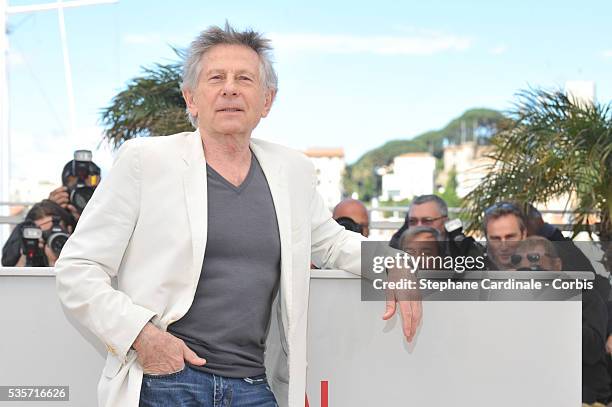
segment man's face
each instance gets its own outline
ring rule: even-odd
[[[511,264],[511,257],[515,252],[520,241],[526,238],[526,232],[521,230],[518,218],[514,215],[508,214],[488,221],[486,233],[488,245],[488,251],[494,262],[500,267],[508,268],[510,267],[515,268]]]
[[[444,226],[445,221],[447,220],[447,216],[442,216],[439,210],[438,205],[434,202],[425,202],[425,203],[411,206],[409,212],[409,227],[420,226],[428,226],[437,229],[441,234],[441,236],[445,236],[446,232]]]
[[[405,239],[402,243],[402,250],[414,257],[422,256],[427,257],[438,256],[439,254],[438,243],[433,235],[429,233],[422,233]]]
[[[52,228],[53,224],[53,220],[52,216],[45,216],[45,217],[35,220],[34,222],[41,230],[42,231],[46,231]]]
[[[541,245],[529,245],[531,246],[521,245],[517,250],[512,260],[519,260],[518,263],[513,262],[514,268],[519,269],[531,269],[535,267],[538,269],[550,271],[560,271],[562,267],[561,261],[559,258],[551,257],[547,254],[545,248]]]
[[[265,89],[260,76],[260,59],[256,52],[247,47],[239,45],[217,45],[204,54],[201,61],[201,70],[196,89],[192,90],[185,89],[183,94],[190,112],[193,116],[197,116],[198,127],[203,134],[226,135],[249,135],[256,126],[261,118],[267,116],[273,100],[273,92]]]

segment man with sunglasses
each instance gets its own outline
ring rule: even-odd
[[[606,350],[606,343],[608,319],[609,315],[607,299],[610,293],[610,284],[595,284],[593,290],[582,290],[582,402],[590,405],[597,402],[607,402],[611,395],[611,380],[608,370],[608,358]],[[564,246],[557,247],[554,243],[542,236],[530,236],[521,242],[511,260],[517,270],[535,270],[560,271],[564,269],[560,251],[564,250]]]
[[[562,271],[562,261],[553,243],[541,236],[531,236],[522,241],[517,248],[516,253],[512,255],[510,259],[516,270],[535,270],[558,271]]]
[[[486,209],[484,218],[483,227],[487,241],[487,253],[490,264],[490,268],[501,270],[508,270],[516,268],[512,263],[511,258],[515,253],[520,241],[524,240],[527,235],[527,231],[525,219],[523,214],[519,207],[515,204],[510,202],[499,202]]]

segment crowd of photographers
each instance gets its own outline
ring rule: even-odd
[[[16,226],[7,240],[2,250],[2,266],[31,267],[40,267],[53,266],[70,235],[73,231],[83,210],[87,204],[100,180],[101,174],[100,168],[92,161],[92,152],[87,150],[77,150],[74,154],[74,159],[65,164],[62,174],[62,186],[52,191],[47,199],[33,205],[26,215],[25,220]]]
[[[424,195],[415,198],[411,204],[404,223],[391,239],[390,246],[408,253],[413,256],[436,257],[484,257],[484,270],[549,271],[594,271],[595,280],[592,290],[582,290],[582,397],[584,406],[604,406],[612,401],[612,304],[610,297],[611,285],[609,276],[612,269],[612,245],[607,244],[603,257],[590,260],[572,240],[564,237],[560,230],[544,221],[540,212],[530,204],[525,207],[512,202],[498,202],[485,210],[482,232],[487,244],[482,244],[464,234],[461,221],[457,219],[449,220],[447,204],[440,197],[433,195]],[[369,224],[367,211],[361,202],[349,199],[342,202],[336,207],[333,214],[338,223],[350,230],[368,236]]]

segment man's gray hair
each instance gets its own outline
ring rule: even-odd
[[[212,26],[201,32],[190,45],[186,51],[183,66],[181,89],[196,90],[202,67],[201,62],[203,55],[216,45],[241,45],[250,48],[258,54],[260,61],[260,77],[265,89],[276,93],[278,86],[278,81],[276,73],[273,67],[271,41],[261,34],[250,29],[241,32],[236,30],[226,22],[225,27]],[[187,114],[192,125],[197,128],[197,117],[193,117],[187,109]]]
[[[438,242],[442,241],[440,233],[438,230],[432,227],[424,226],[416,226],[405,230],[401,235],[399,241],[400,247],[403,247],[404,241],[412,237],[417,236],[421,234],[431,234],[434,238]]]
[[[448,216],[448,205],[443,199],[436,195],[430,194],[426,195],[422,195],[415,197],[411,203],[411,207],[414,205],[418,205],[423,204],[429,202],[434,202],[437,204],[440,216]]]

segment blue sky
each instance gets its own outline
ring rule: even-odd
[[[118,4],[66,9],[65,16],[74,87],[78,131],[75,137],[68,136],[68,115],[57,12],[51,11],[9,16],[11,131],[13,139],[13,174],[17,177],[39,176],[54,179],[75,148],[95,148],[99,139],[98,112],[144,66],[176,59],[169,45],[184,47],[202,28],[228,20],[238,28],[251,27],[266,33],[273,39],[280,91],[271,115],[260,124],[255,135],[300,149],[312,146],[344,147],[349,163],[366,151],[392,139],[409,138],[427,130],[440,128],[464,111],[474,107],[509,109],[515,93],[528,86],[560,87],[568,80],[595,80],[598,102],[612,101],[612,1],[583,1],[579,2],[539,1],[494,2],[490,1],[429,1],[321,2],[239,1],[229,2],[120,0]],[[109,151],[94,151],[94,159],[106,167],[110,158]],[[11,6],[29,4],[33,1],[8,0]]]

